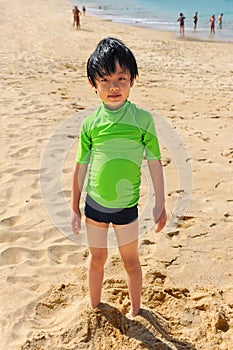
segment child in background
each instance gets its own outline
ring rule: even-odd
[[[212,15],[210,19],[210,25],[211,35],[214,35],[215,33],[215,15]]]
[[[182,12],[181,14],[180,12],[180,16],[177,20],[179,23],[180,21],[180,36],[184,36],[184,23],[185,17]]]

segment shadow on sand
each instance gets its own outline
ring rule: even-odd
[[[187,342],[176,339],[171,336],[165,328],[169,328],[164,324],[168,322],[151,310],[141,308],[138,315],[134,320],[130,320],[114,307],[110,305],[105,303],[101,303],[98,308],[99,313],[115,328],[119,329],[120,332],[126,336],[137,340],[143,343],[147,349],[156,350],[196,350],[192,345]]]

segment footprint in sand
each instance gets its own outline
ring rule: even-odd
[[[125,280],[117,279],[109,278],[111,279],[106,279],[104,283],[104,288],[107,293],[109,293],[109,301],[113,302],[116,304],[120,305],[124,304],[126,308],[129,305],[128,292],[127,284]]]
[[[169,288],[166,288],[165,287],[164,292],[177,299],[186,298],[190,297],[190,291],[186,288],[178,288],[173,287]]]
[[[27,175],[36,175],[40,172],[39,171],[38,169],[23,169],[25,170],[16,171],[12,174],[15,176],[23,177]]]
[[[80,249],[75,245],[51,245],[48,249],[48,255],[50,260],[55,263],[60,264],[65,262],[73,265],[77,265],[77,264],[82,262],[83,258],[82,254],[80,253]]]
[[[177,190],[173,191],[172,191],[168,193],[169,198],[171,196],[175,196],[176,197],[181,194],[184,194],[186,192],[182,189]]]
[[[233,150],[231,147],[229,150],[225,150],[221,152],[221,156],[228,158],[229,158],[229,162],[230,164],[232,163],[233,155]]]
[[[179,221],[178,226],[180,228],[184,228],[186,229],[194,225],[194,220],[196,219],[192,216],[185,215],[187,216],[183,216],[181,220]]]
[[[233,212],[228,212],[224,214],[224,216],[223,220],[226,222],[233,222]]]
[[[18,265],[22,263],[27,260],[33,261],[37,261],[43,259],[45,252],[42,250],[36,250],[28,249],[20,247],[11,247],[3,250],[0,254],[0,266],[13,265]]]
[[[31,199],[37,200],[38,199],[42,200],[41,199],[42,197],[40,192],[38,192],[34,194],[31,196]]]
[[[42,319],[47,318],[50,314],[53,318],[55,310],[58,311],[61,309],[63,309],[69,304],[71,299],[72,299],[80,293],[79,286],[75,284],[66,284],[62,283],[61,285],[51,286],[49,290],[48,290],[40,301],[36,304],[34,309],[36,314],[36,318],[40,317]]]
[[[157,305],[159,304],[159,305],[164,302],[167,295],[162,289],[161,287],[150,285],[149,289],[148,286],[143,292],[143,298],[145,305],[150,308],[156,308]]]
[[[13,227],[17,224],[20,219],[20,216],[16,215],[12,215],[14,216],[10,216],[5,218],[0,221],[1,224],[6,226]]]
[[[10,156],[13,158],[27,158],[33,151],[34,153],[34,149],[30,146],[31,147],[25,147],[21,148],[16,152],[11,154]]]
[[[155,270],[151,270],[147,272],[144,278],[146,285],[151,285],[158,284],[160,285],[164,283],[167,277],[167,276],[159,271]]]
[[[35,291],[41,288],[41,284],[38,281],[38,280],[37,276],[28,276],[20,275],[18,276],[8,276],[6,280],[7,282],[7,283],[15,285],[17,284],[21,289],[23,285],[24,286],[25,286],[32,291]]]

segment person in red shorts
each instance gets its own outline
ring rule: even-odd
[[[210,19],[210,25],[211,35],[214,35],[215,33],[215,15],[213,14]]]

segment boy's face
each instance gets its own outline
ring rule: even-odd
[[[104,103],[107,109],[114,110],[120,108],[125,102],[129,95],[130,89],[133,85],[133,80],[132,82],[129,70],[121,67],[117,61],[116,68],[115,72],[111,75],[105,75],[96,79],[96,88],[93,87],[97,93],[99,97]]]

